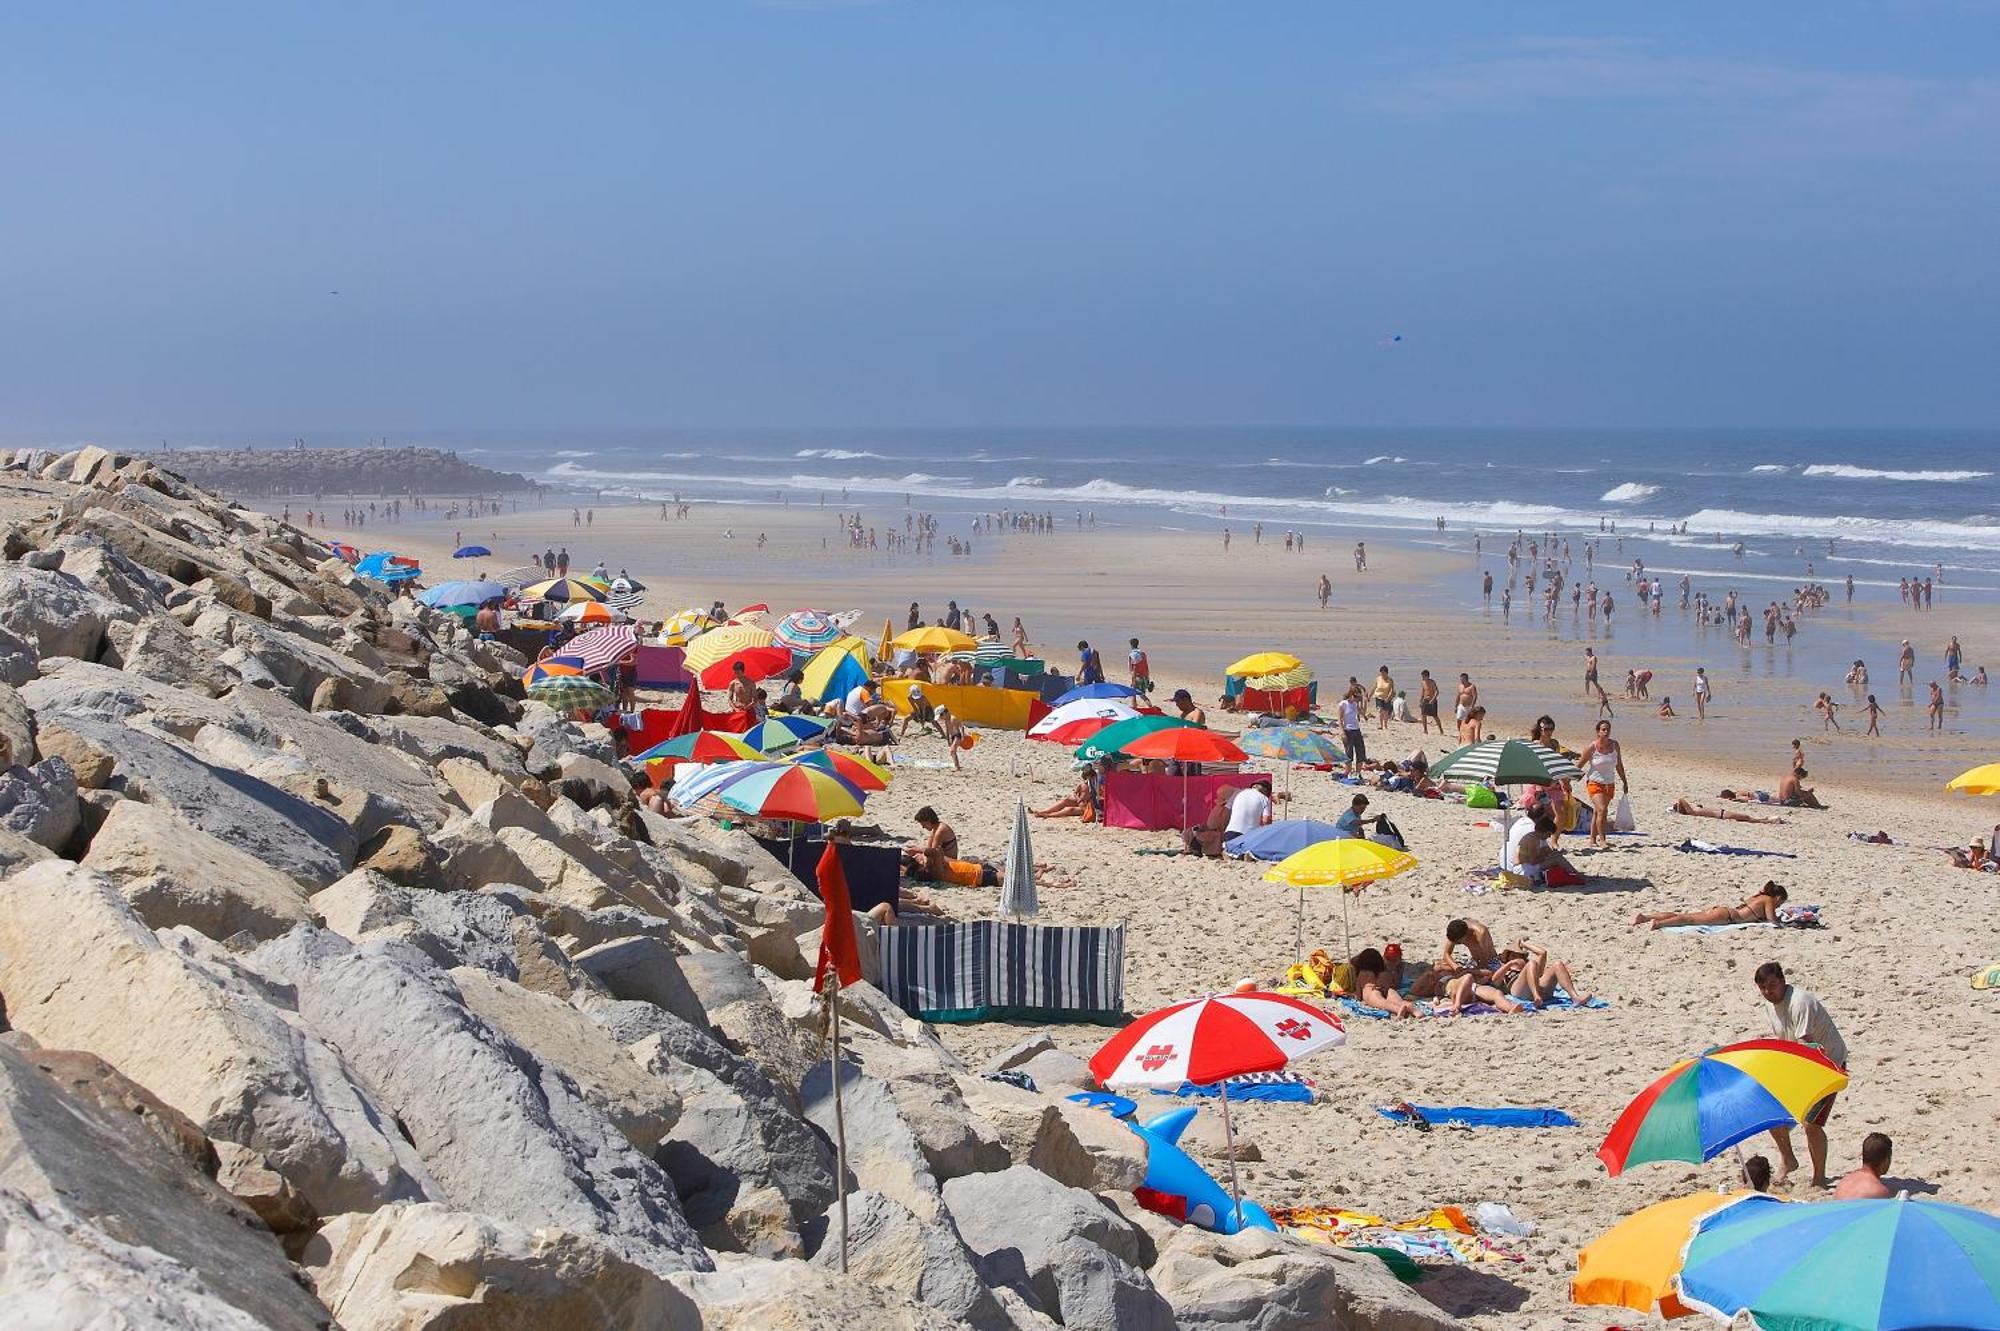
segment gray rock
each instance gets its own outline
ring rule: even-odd
[[[672,1282],[700,1307],[703,1331],[961,1331],[964,1324],[935,1309],[862,1280],[811,1263],[746,1257],[723,1260],[713,1272],[675,1276]]]
[[[38,1210],[45,1207],[118,1243],[147,1247],[196,1274],[206,1292],[269,1327],[319,1329],[332,1321],[322,1306],[300,1285],[277,1241],[226,1193],[148,1133],[134,1133],[96,1105],[69,1095],[18,1051],[0,1045],[0,1190]],[[15,1325],[50,1325],[31,1316],[7,1292],[25,1283],[10,1241],[0,1267],[0,1298]],[[43,1272],[44,1279],[59,1284],[53,1272]]]
[[[80,828],[77,774],[66,759],[55,755],[29,767],[17,765],[0,772],[0,827],[54,851],[63,849]]]
[[[30,568],[18,563],[0,564],[0,626],[19,637],[41,658],[72,657],[87,661],[95,660],[104,642],[106,626],[126,613],[120,606],[93,591],[68,573]]]
[[[915,1299],[979,1331],[1010,1331],[1014,1323],[981,1279],[972,1256],[949,1223],[926,1224],[918,1220],[907,1208],[878,1192],[863,1190],[847,1198],[847,1273],[876,1287]],[[842,1244],[838,1214],[827,1214],[823,1241],[812,1260],[818,1266],[840,1270]]]
[[[40,758],[36,744],[34,717],[25,702],[11,684],[0,683],[0,741],[4,741],[4,752],[0,752],[0,767],[16,765],[30,766]]]
[[[1451,1331],[1460,1324],[1402,1285],[1375,1256],[1303,1241],[1255,1228],[1228,1237],[1184,1224],[1165,1242],[1151,1273],[1157,1290],[1170,1304],[1181,1328],[1249,1328],[1253,1331],[1342,1331],[1359,1326],[1378,1331]]]
[[[1057,1046],[1046,1031],[1039,1031],[1013,1045],[991,1060],[982,1069],[982,1073],[989,1074],[1015,1069],[1042,1054],[1056,1050]]]
[[[1062,1099],[1048,1105],[1026,1162],[1066,1185],[1090,1192],[1128,1192],[1144,1184],[1149,1160],[1144,1140],[1106,1112]]]
[[[1096,1085],[1086,1060],[1066,1050],[1049,1049],[1013,1065],[1013,1069],[1029,1076],[1043,1093],[1061,1095],[1072,1091],[1095,1089]]]
[[[158,930],[184,924],[220,941],[242,932],[260,939],[276,937],[310,918],[305,896],[297,882],[248,854],[196,828],[169,809],[124,798],[113,804],[81,864],[110,878],[148,926]]]
[[[600,1238],[634,1262],[660,1273],[708,1267],[709,1257],[680,1213],[672,1184],[656,1165],[637,1151],[567,1077],[470,1011],[448,976],[416,951],[395,943],[352,946],[331,933],[301,928],[245,957],[245,965],[286,987],[302,1021],[333,1045],[387,1098],[451,1205],[530,1226],[553,1226]]]
[[[633,937],[600,944],[573,955],[575,966],[600,982],[616,998],[650,1002],[699,1027],[708,1026],[708,1015],[682,972],[679,959],[667,942],[651,937]]]
[[[971,1175],[946,1182],[943,1195],[965,1242],[979,1257],[988,1283],[1012,1286],[1042,1311],[1070,1326],[1174,1329],[1174,1314],[1138,1264],[1150,1244],[1144,1235],[1092,1194],[1064,1186],[1033,1168],[1017,1166],[998,1172]]]
[[[847,1058],[841,1060],[842,1109],[845,1122],[848,1172],[855,1186],[877,1190],[902,1204],[927,1223],[936,1223],[943,1213],[941,1189],[914,1129],[907,1121],[889,1084],[864,1072]],[[831,1063],[823,1062],[813,1066],[800,1090],[805,1117],[831,1139],[837,1134]]]

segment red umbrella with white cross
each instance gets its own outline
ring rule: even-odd
[[[1203,996],[1170,1005],[1135,1020],[1113,1037],[1088,1061],[1092,1073],[1101,1086],[1175,1088],[1186,1082],[1218,1085],[1229,1153],[1232,1195],[1241,1206],[1226,1085],[1228,1078],[1281,1069],[1294,1059],[1345,1043],[1344,1029],[1336,1017],[1296,999],[1266,991]]]

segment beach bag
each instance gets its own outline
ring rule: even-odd
[[[1407,851],[1408,847],[1399,828],[1385,817],[1378,824],[1373,835],[1370,839],[1400,851]]]
[[[1489,786],[1475,785],[1467,793],[1465,803],[1468,808],[1483,809],[1496,809],[1500,805],[1496,794]]]
[[[1636,822],[1628,792],[1621,793],[1612,823],[1612,830],[1627,833],[1636,831]]]
[[[1587,881],[1584,876],[1568,868],[1558,865],[1549,869],[1544,876],[1544,885],[1551,887],[1568,887],[1584,885]]]

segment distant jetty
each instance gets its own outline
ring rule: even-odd
[[[460,497],[524,492],[547,488],[519,474],[492,470],[464,460],[455,451],[411,446],[394,448],[176,449],[146,453],[156,464],[208,489],[235,496],[346,495],[386,498],[414,494]]]

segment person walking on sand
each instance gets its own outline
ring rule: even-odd
[[[1927,709],[1928,728],[1930,732],[1941,733],[1943,728],[1944,700],[1943,692],[1938,682],[1933,681],[1928,685],[1929,695]]]
[[[1600,719],[1596,724],[1594,739],[1584,749],[1582,755],[1586,776],[1586,792],[1594,812],[1589,844],[1593,847],[1608,847],[1608,833],[1611,827],[1611,802],[1619,787],[1628,782],[1622,759],[1622,747],[1611,736],[1611,722]]]
[[[1387,730],[1395,707],[1395,684],[1385,663],[1378,668],[1378,676],[1373,687],[1372,699],[1378,722],[1378,730]]]
[[[1912,686],[1914,682],[1914,670],[1915,654],[1910,640],[1902,640],[1898,663],[1899,677],[1899,685]]]
[[[1879,722],[1882,710],[1875,696],[1871,693],[1867,695],[1865,707],[1868,723],[1865,736],[1880,737]]]
[[[1848,1050],[1834,1022],[1818,996],[1789,984],[1781,963],[1768,960],[1754,974],[1755,985],[1770,1009],[1768,1015],[1771,1034],[1780,1039],[1806,1044],[1846,1071]],[[1825,1127],[1838,1096],[1831,1094],[1809,1107],[1801,1121],[1812,1169],[1812,1186],[1827,1188]],[[1798,1167],[1788,1127],[1774,1127],[1771,1132],[1782,1162],[1776,1181],[1781,1186]]]
[[[1225,527],[1222,537],[1223,546],[1226,554],[1230,546],[1231,538],[1231,533],[1229,528]]]
[[[1323,611],[1328,608],[1332,589],[1330,578],[1323,572],[1318,581],[1317,592],[1319,606]]]
[[[1587,699],[1593,692],[1597,699],[1600,718],[1614,716],[1615,714],[1609,703],[1608,695],[1602,687],[1599,676],[1599,661],[1593,649],[1585,647],[1585,694]]]
[[[1439,692],[1437,684],[1428,669],[1422,669],[1420,675],[1419,710],[1422,733],[1428,734],[1431,723],[1436,723],[1439,734],[1445,733],[1439,714]]]
[[[1693,686],[1697,719],[1705,719],[1706,709],[1710,694],[1710,686],[1704,667],[1696,667]]]

